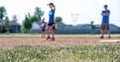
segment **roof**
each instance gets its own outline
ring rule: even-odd
[[[9,21],[10,25],[21,25],[15,21],[10,21],[10,23]],[[0,21],[4,26],[6,22],[5,20],[0,20]]]

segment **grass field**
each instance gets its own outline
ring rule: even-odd
[[[91,34],[58,34],[54,37],[56,37],[56,40],[52,42],[53,41],[45,41],[45,39],[43,38],[41,38],[41,34],[10,34],[8,35],[4,34],[0,34],[0,62],[120,62],[120,41],[116,43],[117,42],[108,43],[110,42],[100,42],[98,41],[105,40],[120,40],[120,34],[111,34],[112,38],[110,39],[104,38],[106,39],[99,39],[100,34],[91,35]],[[104,36],[107,37],[107,35]]]
[[[81,45],[77,46],[65,47],[59,47],[55,46],[57,47],[51,46],[32,46],[28,45],[24,46],[26,45],[22,46],[16,46],[15,48],[6,50],[0,49],[0,62],[119,62],[120,60],[120,44],[109,44],[107,45]]]

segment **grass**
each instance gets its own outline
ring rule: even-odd
[[[107,45],[86,45],[72,46],[66,47],[50,46],[34,46],[26,45],[16,46],[16,47],[12,49],[2,50],[4,49],[0,48],[0,62],[119,62],[120,60],[120,44],[107,44],[109,45],[105,44]]]
[[[120,60],[120,45],[119,43],[117,44],[100,45],[87,45],[71,46],[67,47],[53,46],[36,46],[26,45],[16,46],[15,48],[9,49],[5,49],[5,50],[1,48],[0,49],[0,62],[119,62]],[[91,38],[98,37],[101,35],[99,34],[93,34],[95,35],[87,34],[56,34],[56,37],[63,37],[61,38],[68,37],[89,37]],[[5,37],[41,37],[41,34],[12,34],[8,35],[4,34],[0,34],[0,38]],[[120,34],[113,34],[110,36],[120,38]]]
[[[93,34],[95,35],[89,34],[56,34],[55,37],[63,37],[61,38],[68,37],[89,37],[91,38],[94,37],[92,38],[96,37],[100,37],[100,34]],[[0,34],[0,37],[41,37],[41,34],[37,33],[39,34],[10,34],[8,35],[4,34]],[[111,34],[111,36],[115,38],[115,37],[120,38],[120,34]],[[106,34],[105,36],[107,36]]]

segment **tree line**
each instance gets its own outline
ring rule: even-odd
[[[25,32],[25,33],[28,32],[29,29],[31,29],[32,25],[33,22],[41,22],[42,21],[42,17],[44,16],[44,11],[42,11],[42,9],[40,7],[35,7],[35,11],[34,11],[33,15],[30,14],[30,12],[28,12],[27,14],[25,14],[25,18],[23,19],[22,25],[21,25],[22,32]],[[9,20],[9,17],[7,16],[7,11],[6,8],[4,6],[0,6],[0,20],[5,20],[6,21],[5,28],[6,28],[6,30],[8,30],[9,31],[10,28],[10,25],[9,22],[10,20]],[[61,16],[56,16],[56,20],[57,22],[62,22],[62,17]],[[12,21],[17,21],[17,15],[14,15]],[[5,25],[2,25],[2,23],[0,22],[0,28]],[[1,30],[1,29],[0,30]]]

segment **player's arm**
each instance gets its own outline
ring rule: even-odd
[[[106,14],[103,10],[101,14],[103,16],[109,16],[110,15],[110,11],[109,10]]]
[[[54,22],[56,23],[56,19],[53,15]]]
[[[109,16],[111,14],[107,13],[109,14],[102,13],[101,15],[104,16]]]
[[[55,10],[53,10],[53,17],[54,23],[56,23],[55,12]]]

